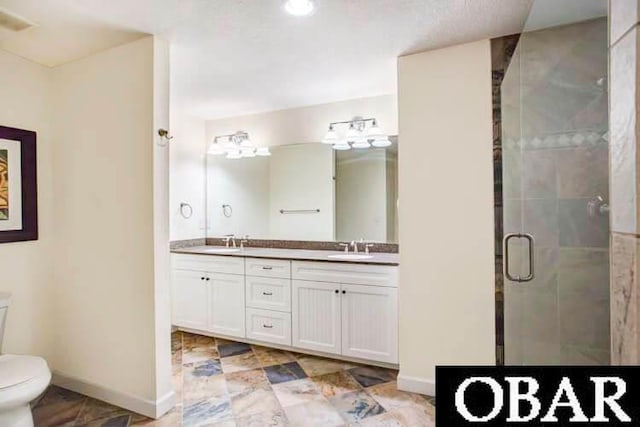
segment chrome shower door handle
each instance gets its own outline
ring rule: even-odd
[[[508,280],[521,283],[531,281],[535,276],[535,268],[534,255],[535,239],[531,234],[525,233],[509,233],[503,238],[504,250],[504,261],[503,265],[504,275]],[[514,238],[526,239],[528,243],[528,247],[529,255],[528,259],[529,263],[528,276],[512,276],[510,272],[509,258],[509,241]]]

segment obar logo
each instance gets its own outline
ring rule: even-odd
[[[611,426],[620,425],[634,425],[640,422],[640,369],[635,367],[437,367],[437,390],[436,424],[444,426],[488,425],[495,426],[522,425],[586,425],[590,424]]]

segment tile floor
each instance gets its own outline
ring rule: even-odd
[[[372,367],[180,332],[172,334],[174,380],[178,404],[170,413],[155,421],[99,401],[52,385],[34,408],[35,427],[107,426],[113,427],[144,426],[148,427],[191,426],[231,427],[256,426],[320,426],[324,427],[339,426],[434,426],[435,412],[435,399],[424,396],[398,391],[396,387],[396,371]]]

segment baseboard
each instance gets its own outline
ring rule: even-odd
[[[52,378],[52,383],[57,386],[91,397],[148,417],[155,419],[159,418],[170,410],[175,406],[175,394],[172,390],[158,400],[154,401],[116,391],[111,390],[106,387],[75,378],[60,372],[54,371]]]
[[[406,376],[400,372],[397,378],[397,385],[399,390],[410,392],[417,393],[430,396],[435,396],[436,391],[435,386],[435,381],[430,379],[416,377]]]

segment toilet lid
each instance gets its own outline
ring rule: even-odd
[[[45,360],[39,357],[32,356],[12,355],[0,355],[0,389],[11,387],[38,377],[49,374],[49,369]]]

